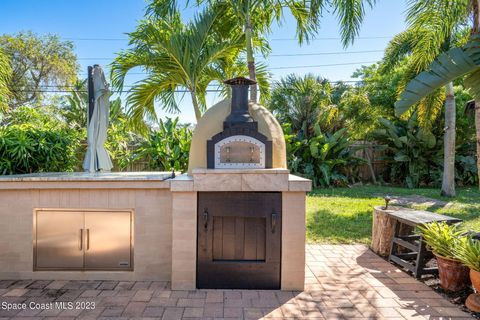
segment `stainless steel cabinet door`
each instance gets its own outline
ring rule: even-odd
[[[85,269],[119,269],[124,270],[133,268],[131,251],[132,245],[132,218],[130,212],[106,212],[85,212]]]
[[[76,269],[83,268],[84,262],[84,254],[82,236],[83,238],[84,218],[84,212],[56,211],[48,210],[50,211],[36,211],[36,241],[35,245],[36,251],[36,269]]]

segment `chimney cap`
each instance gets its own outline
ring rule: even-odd
[[[252,85],[257,83],[257,81],[253,80],[243,77],[234,77],[236,78],[229,79],[224,81],[225,84],[232,85]]]

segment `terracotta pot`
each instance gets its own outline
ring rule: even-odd
[[[440,283],[443,289],[454,292],[460,291],[466,288],[470,284],[469,277],[469,269],[463,265],[460,261],[456,260],[449,259],[441,256],[436,255],[438,265],[438,269],[439,273]]]
[[[470,294],[468,298],[466,300],[465,304],[468,309],[473,312],[480,312],[480,294]]]
[[[475,290],[475,292],[480,293],[480,272],[472,269],[470,269],[470,279]]]

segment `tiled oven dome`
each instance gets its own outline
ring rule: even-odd
[[[207,140],[211,139],[214,135],[223,130],[223,124],[225,120],[230,113],[230,100],[226,99],[209,108],[199,121],[195,129],[193,134],[189,157],[188,173],[191,174],[193,168],[207,168],[207,154],[206,150]],[[258,104],[249,103],[249,112],[253,119],[258,122],[258,131],[272,141],[272,168],[287,168],[286,161],[286,149],[284,137],[282,129],[280,125],[273,115],[264,107]]]

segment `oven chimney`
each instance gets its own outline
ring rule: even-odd
[[[249,86],[257,83],[256,81],[243,77],[238,77],[224,81],[224,83],[229,85],[232,87],[231,110],[230,115],[226,118],[224,123],[224,127],[229,127],[235,125],[244,123],[253,122],[253,120],[249,113],[248,108],[248,92]]]

